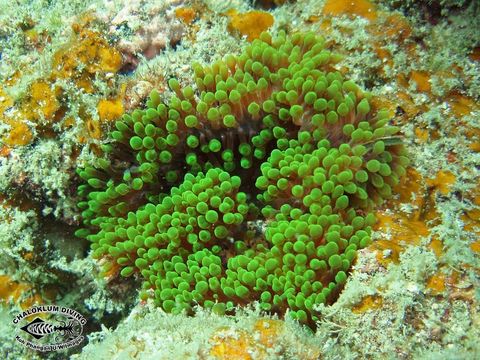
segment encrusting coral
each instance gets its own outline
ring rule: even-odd
[[[169,312],[191,311],[193,306],[200,304],[218,313],[230,312],[236,306],[258,300],[263,310],[289,314],[300,321],[311,323],[316,320],[314,305],[333,301],[345,282],[357,249],[368,246],[375,217],[371,211],[391,195],[409,163],[396,126],[389,125],[388,112],[370,108],[369,97],[354,82],[345,79],[333,66],[338,56],[325,49],[324,40],[312,33],[297,33],[290,35],[280,32],[276,38],[265,32],[238,56],[229,55],[207,67],[193,64],[197,91],[189,86],[182,88],[175,79],[170,79],[169,87],[176,94],[165,104],[157,91],[153,91],[144,110],[137,109],[117,122],[109,144],[102,146],[107,156],[94,165],[79,169],[78,174],[86,182],[78,187],[84,227],[75,233],[92,242],[93,258],[102,259],[105,273],[117,269],[122,276],[140,275],[143,279],[141,299],[153,297],[156,304]]]

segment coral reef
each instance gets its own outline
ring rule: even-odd
[[[176,15],[184,1],[180,0],[173,0],[163,1],[158,4],[151,4],[142,0],[130,2],[119,11],[108,13],[108,18],[104,17],[102,20],[111,25],[109,31],[111,35],[118,38],[117,48],[121,51],[124,57],[124,67],[131,69],[137,67],[141,56],[150,59],[154,57],[164,48],[178,43],[185,31],[185,26],[176,19]]]
[[[92,241],[93,257],[106,260],[105,273],[113,268],[125,277],[139,272],[144,280],[141,296],[144,300],[153,295],[157,304],[169,312],[190,311],[196,302],[221,313],[257,298],[263,309],[283,313],[288,307],[291,316],[305,322],[317,319],[310,314],[314,305],[332,300],[343,285],[357,249],[367,246],[374,215],[366,213],[390,197],[408,163],[396,127],[388,125],[388,112],[371,110],[366,95],[351,81],[346,80],[331,68],[336,56],[325,49],[323,39],[311,33],[288,36],[282,31],[276,38],[265,32],[237,57],[229,55],[209,67],[194,66],[199,94],[190,87],[181,88],[174,78],[168,83],[175,94],[166,106],[155,90],[147,102],[147,109],[135,111],[116,123],[117,130],[111,133],[113,142],[102,147],[110,156],[108,160],[100,159],[97,166],[80,169],[78,173],[87,183],[79,186],[79,195],[86,199],[79,203],[85,227],[75,233]],[[247,221],[266,221],[265,239],[256,239],[244,229]],[[242,179],[254,179],[259,193],[255,198],[256,190]]]
[[[480,101],[479,0],[400,1],[392,0],[290,0],[176,0],[160,2],[113,0],[0,2],[0,256],[0,345],[7,359],[64,359],[77,352],[79,357],[170,358],[175,355],[187,358],[373,358],[471,359],[479,357],[480,189]],[[177,78],[181,91],[191,85],[197,103],[201,97],[192,63],[211,64],[230,53],[237,59],[249,43],[246,37],[257,38],[267,25],[272,34],[311,31],[325,39],[324,47],[336,55],[330,68],[365,89],[372,114],[385,107],[391,125],[399,126],[411,161],[403,181],[392,189],[393,198],[360,214],[363,218],[371,211],[377,220],[363,249],[357,249],[342,290],[323,305],[304,311],[317,317],[315,333],[287,316],[285,320],[269,316],[261,307],[261,294],[245,283],[250,293],[239,305],[253,301],[254,311],[237,308],[222,316],[223,305],[210,310],[193,306],[192,315],[164,313],[154,288],[138,290],[145,279],[136,264],[116,265],[110,253],[96,260],[89,256],[88,241],[74,237],[80,218],[76,205],[77,167],[94,169],[106,158],[112,162],[106,174],[115,169],[136,171],[138,151],[125,144],[127,159],[101,153],[105,146],[120,147],[110,134],[121,113],[147,108],[148,95],[156,88],[161,103],[170,107],[172,97],[182,98],[168,86],[168,79]],[[225,222],[212,194],[199,211],[215,211],[219,217],[206,232],[222,247],[220,267],[228,269],[228,261],[247,249],[274,248],[271,242],[291,233],[285,227],[295,221],[299,231],[312,220],[309,203],[310,180],[296,171],[295,188],[284,188],[284,178],[271,179],[268,175],[309,164],[306,158],[323,149],[289,145],[306,139],[288,120],[283,126],[289,137],[288,149],[273,152],[278,140],[273,137],[263,159],[253,158],[252,167],[243,170],[239,143],[249,140],[264,122],[249,122],[248,136],[233,143],[235,170],[226,171],[221,153],[204,153],[201,148],[190,149],[202,166],[212,158],[219,163],[210,169],[229,178],[221,193],[222,204],[232,198],[236,221],[249,208],[240,227]],[[14,341],[17,329],[10,323],[15,313],[31,304],[55,304],[71,307],[87,317],[86,342],[67,352],[35,353]],[[149,195],[163,194],[173,200],[172,188],[186,189],[185,174],[191,172],[190,182],[210,186],[209,169],[192,170],[189,164],[176,168],[178,179],[171,184],[160,178],[161,189],[149,189]],[[180,217],[179,228],[189,226],[182,220],[206,216],[189,206],[190,195],[180,204],[172,204],[169,213]],[[362,205],[342,187],[352,203],[343,211],[331,204],[334,215]],[[215,299],[209,287],[207,306],[228,301]],[[227,229],[229,237],[217,239],[216,226]],[[128,279],[118,275],[126,266],[134,269]],[[135,197],[131,211],[145,211]],[[247,119],[250,98],[240,104]],[[302,250],[302,244],[295,241],[287,251]],[[245,248],[234,248],[235,240],[243,240]],[[194,109],[200,125],[208,122]],[[296,217],[300,208],[304,217],[291,220],[291,210]],[[288,301],[278,312],[290,311]],[[155,203],[140,195],[144,205]],[[172,158],[177,160],[180,154],[171,150]],[[268,22],[251,22],[255,16]],[[168,171],[174,166],[161,164]],[[211,261],[211,255],[200,260]]]
[[[248,309],[238,314],[236,318],[221,316],[204,311],[200,309],[195,317],[189,317],[182,314],[177,315],[167,314],[152,306],[133,309],[130,316],[121,323],[115,332],[105,332],[99,337],[91,339],[91,343],[86,346],[81,354],[72,356],[72,359],[86,359],[94,357],[106,357],[114,359],[129,358],[203,358],[219,360],[224,359],[263,359],[286,358],[317,359],[320,353],[314,338],[308,330],[291,321],[286,322],[263,316],[258,309]],[[213,324],[207,329],[204,324]],[[178,347],[180,341],[184,346]]]

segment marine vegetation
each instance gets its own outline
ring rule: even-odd
[[[197,303],[220,314],[232,312],[235,306],[258,301],[263,310],[280,314],[286,313],[303,323],[313,323],[316,319],[314,305],[333,302],[344,284],[357,251],[370,243],[371,226],[375,223],[374,209],[390,197],[408,165],[398,128],[389,123],[389,112],[371,107],[370,95],[335,69],[334,64],[340,57],[327,50],[323,39],[313,33],[297,33],[289,35],[281,31],[276,37],[264,32],[238,56],[230,55],[207,66],[193,64],[196,86],[181,86],[175,78],[167,82],[174,95],[167,99],[154,90],[143,108],[124,115],[110,135],[110,141],[102,147],[106,155],[98,160],[96,165],[77,169],[84,182],[78,188],[84,226],[75,233],[91,242],[92,256],[102,261],[104,273],[119,273],[125,277],[134,275],[143,279],[140,299],[153,298],[155,303],[169,313],[190,312]]]

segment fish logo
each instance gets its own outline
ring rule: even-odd
[[[46,352],[63,350],[69,348],[80,345],[84,340],[83,332],[84,326],[87,322],[86,318],[76,310],[56,305],[37,305],[18,313],[12,320],[13,324],[17,327],[18,331],[14,339],[24,346],[36,351]],[[31,317],[35,319],[30,321]],[[25,333],[29,335],[25,337]]]
[[[69,338],[74,338],[80,334],[75,330],[76,320],[67,321],[69,322],[60,321],[60,325],[56,325],[51,323],[46,322],[40,318],[36,317],[34,320],[22,327],[20,329],[26,332],[35,338],[40,339],[45,336],[58,332],[62,336],[66,336]]]

